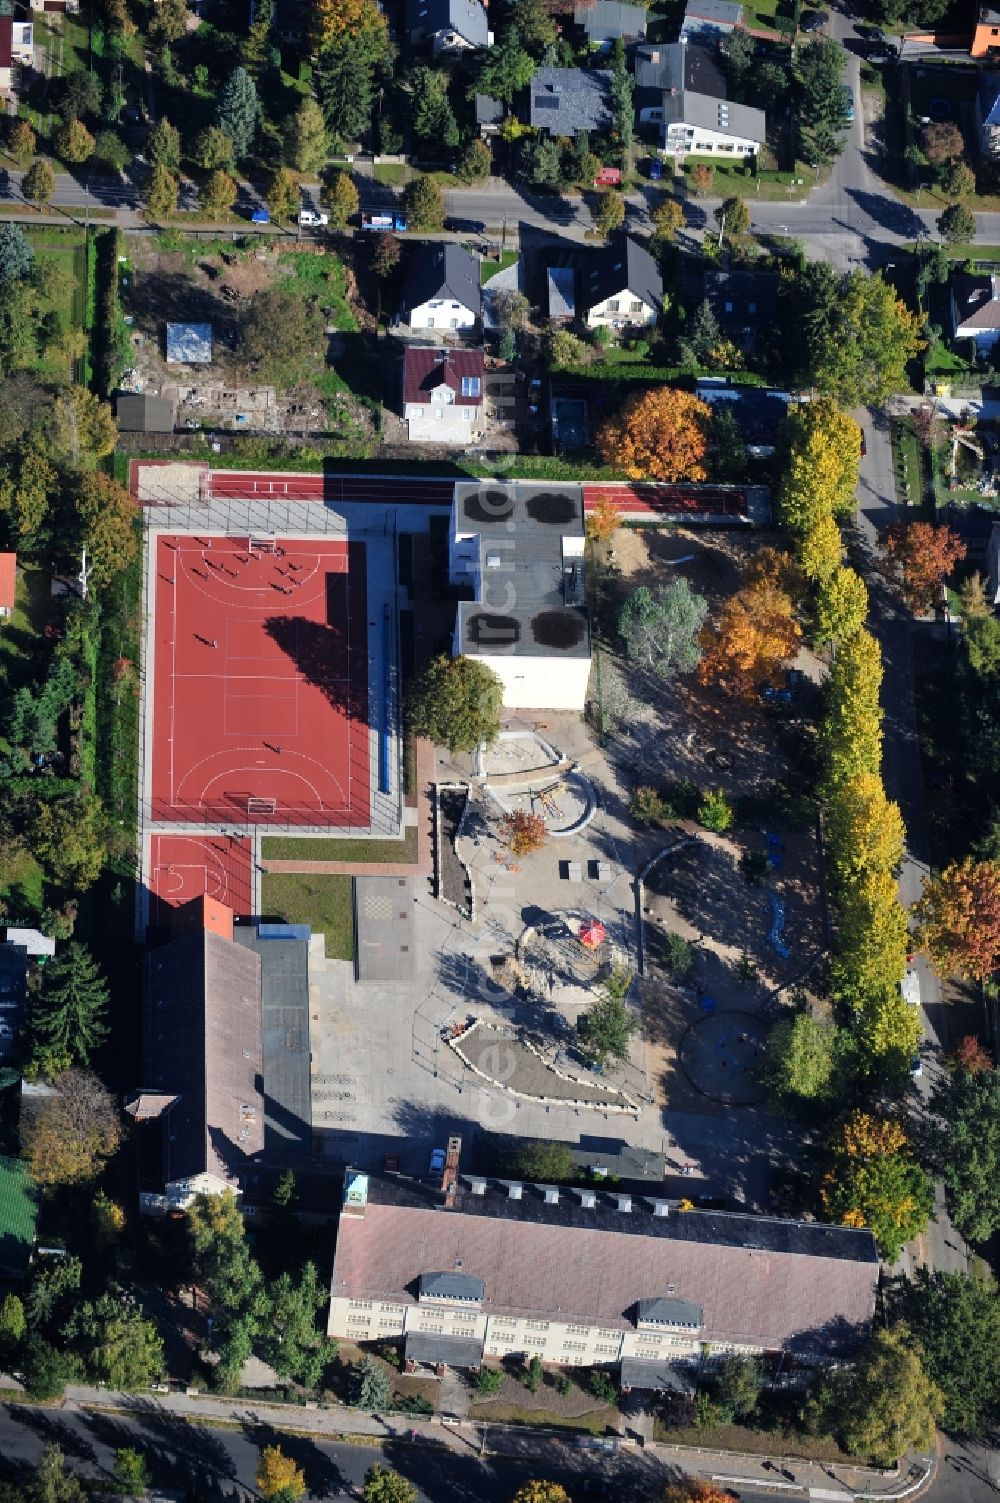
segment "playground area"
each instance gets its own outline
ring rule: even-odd
[[[152,654],[153,671],[152,750],[148,795],[153,823],[286,825],[352,828],[370,825],[371,759],[368,689],[365,544],[320,538],[261,538],[164,533],[151,539]]]

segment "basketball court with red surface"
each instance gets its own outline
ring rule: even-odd
[[[245,837],[207,832],[203,834],[151,834],[148,884],[151,895],[148,923],[155,927],[166,927],[170,922],[170,911],[195,898],[206,895],[222,903],[240,917],[254,914],[252,841]]]
[[[153,822],[361,827],[370,825],[370,743],[368,717],[367,620],[364,544],[321,538],[285,539],[160,534],[153,540],[155,609],[150,810]]]

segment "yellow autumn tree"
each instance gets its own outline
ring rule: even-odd
[[[882,733],[882,711],[879,698],[883,669],[879,644],[867,630],[862,629],[844,643],[833,665],[828,683],[826,711],[821,731],[821,740],[826,766],[828,791],[832,789],[863,772],[878,773],[881,765]]]
[[[592,511],[588,512],[585,519],[585,534],[588,541],[595,544],[609,542],[622,523],[617,506],[609,499],[605,497],[599,500]]]
[[[742,569],[742,584],[745,589],[776,588],[789,597],[793,605],[798,605],[806,592],[806,580],[802,569],[792,554],[784,550],[769,546],[761,549],[749,558]]]
[[[841,892],[838,904],[837,951],[833,964],[834,983],[838,992],[858,1008],[898,991],[905,971],[909,942],[907,915],[899,901],[896,880],[891,871],[867,871],[854,880]]]
[[[295,1503],[306,1491],[304,1472],[297,1466],[292,1458],[285,1456],[280,1446],[267,1446],[262,1450],[256,1476],[257,1485],[264,1498],[269,1500],[280,1498],[282,1503]]]
[[[801,537],[799,545],[799,555],[803,571],[810,581],[821,584],[830,579],[839,567],[843,556],[843,545],[838,525],[833,516],[825,513],[818,516]]]
[[[925,1227],[933,1206],[933,1190],[927,1175],[914,1161],[905,1129],[893,1118],[881,1118],[857,1109],[834,1131],[829,1146],[829,1167],[821,1182],[820,1197],[827,1218],[852,1227],[871,1227],[881,1255],[889,1263],[896,1261],[903,1246]]]
[[[860,465],[861,430],[857,423],[827,397],[791,409],[785,425],[786,452],[782,480],[778,495],[778,510],[781,523],[798,539],[802,539],[820,517],[845,518],[853,511]]]
[[[856,635],[863,626],[868,614],[868,591],[863,579],[852,567],[838,567],[832,575],[820,584],[816,600],[816,637],[821,642],[828,642],[837,647]]]
[[[919,1010],[906,1002],[897,987],[865,999],[855,1010],[854,1033],[866,1055],[874,1061],[887,1062],[898,1070],[909,1063],[917,1053],[922,1036]]]
[[[670,482],[685,479],[695,481],[705,480],[707,473],[705,465],[711,409],[691,393],[668,387],[658,387],[627,399],[618,413],[598,430],[597,445],[605,462],[621,470],[631,479]]]
[[[830,802],[827,821],[832,866],[839,881],[844,883],[868,871],[892,871],[902,861],[905,833],[899,806],[887,799],[880,775],[870,772],[862,772],[844,782]]]
[[[372,42],[379,40],[384,44],[389,40],[386,20],[373,0],[314,0],[312,11],[312,40],[316,50],[349,37],[355,40],[365,38]]]
[[[552,1481],[538,1480],[532,1480],[522,1485],[514,1496],[513,1503],[571,1503],[570,1496],[561,1484]]]
[[[797,651],[801,629],[794,615],[794,605],[790,597],[773,581],[764,580],[749,588],[745,588],[725,601],[716,617],[702,628],[698,639],[703,653],[697,672],[701,683],[718,685],[745,698],[753,698],[764,685],[778,686],[785,667]]]

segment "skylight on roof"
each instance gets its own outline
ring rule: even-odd
[[[479,397],[481,389],[481,379],[477,376],[463,376],[461,380],[461,393],[463,397]]]

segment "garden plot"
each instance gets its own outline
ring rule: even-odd
[[[275,434],[320,432],[353,439],[356,446],[375,441],[377,397],[364,389],[374,363],[366,326],[371,320],[359,302],[352,271],[333,255],[278,251],[269,247],[240,248],[223,241],[170,249],[155,241],[135,240],[130,245],[134,271],[123,290],[123,312],[133,320],[133,369],[125,384],[133,389],[159,394],[177,403],[177,426]],[[294,355],[278,340],[261,355],[244,347],[245,326],[258,297],[284,294],[293,313],[304,315],[304,339]],[[203,365],[168,363],[165,357],[165,328],[172,323],[208,324],[211,328],[211,362]]]

